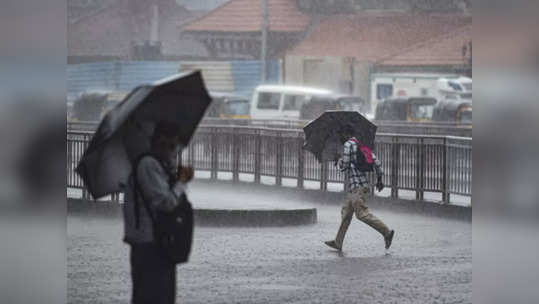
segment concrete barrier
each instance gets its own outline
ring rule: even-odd
[[[346,192],[341,192],[321,191],[317,189],[298,189],[298,188],[259,184],[250,182],[239,182],[205,179],[198,179],[192,182],[191,189],[200,191],[201,188],[210,187],[220,189],[233,189],[237,192],[246,192],[261,196],[278,193],[279,197],[285,197],[291,200],[295,200],[310,203],[311,206],[322,205],[330,205],[341,206],[345,198]],[[367,203],[370,208],[377,209],[382,209],[400,212],[454,219],[460,220],[471,221],[472,217],[472,207],[444,204],[436,202],[404,199],[396,199],[387,197],[374,196],[370,196]]]
[[[275,227],[305,225],[315,224],[317,221],[317,208],[292,209],[214,209],[204,208],[206,209],[194,209],[195,221],[196,226],[230,226],[253,227]],[[68,198],[67,203],[68,214],[75,216],[98,216],[104,218],[121,218],[122,214],[122,204],[118,203]]]

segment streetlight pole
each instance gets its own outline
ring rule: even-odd
[[[262,31],[261,40],[261,54],[260,58],[262,66],[261,69],[261,82],[265,82],[266,81],[267,73],[266,71],[267,67],[267,48],[268,14],[268,0],[261,0],[262,2],[262,13],[263,17],[262,26],[261,33]]]

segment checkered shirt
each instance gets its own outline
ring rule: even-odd
[[[339,159],[338,164],[341,171],[345,173],[348,179],[349,191],[351,191],[359,187],[369,187],[369,182],[367,176],[367,172],[363,172],[358,170],[352,161],[355,160],[356,154],[358,150],[357,144],[350,138],[344,145],[344,149],[343,156]],[[383,169],[381,167],[381,163],[378,159],[374,153],[372,153],[372,156],[374,164],[374,169],[378,178],[384,175]]]

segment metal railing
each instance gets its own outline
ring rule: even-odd
[[[238,181],[240,174],[249,174],[254,176],[254,183],[260,183],[263,176],[274,177],[276,185],[282,185],[283,179],[292,179],[298,188],[303,188],[306,181],[319,182],[321,191],[327,191],[329,183],[344,183],[344,175],[330,163],[319,163],[310,152],[303,150],[304,134],[301,130],[259,128],[235,126],[200,126],[186,149],[182,151],[180,158],[183,164],[192,166],[197,170],[204,170],[210,172],[210,178],[217,179],[218,172],[230,172],[234,181]],[[438,192],[442,194],[442,200],[448,203],[451,193],[472,197],[472,138],[444,136],[427,136],[377,133],[375,152],[382,163],[382,167],[385,172],[383,179],[384,184],[391,189],[391,197],[399,198],[398,190],[410,190],[416,192],[416,199],[423,200],[425,192]],[[82,181],[74,170],[93,133],[84,131],[67,131],[67,187],[83,189],[83,198],[89,198]],[[374,176],[370,174],[372,192],[374,189]]]
[[[378,127],[378,133],[420,134],[423,135],[446,135],[468,137],[472,137],[472,124],[460,124],[449,122],[423,122],[419,123],[415,122],[383,121],[373,121]],[[230,126],[243,126],[288,129],[301,129],[310,121],[304,120],[279,120],[275,119],[271,120],[253,119],[232,119],[210,118],[204,118],[201,122],[201,126],[221,125]],[[96,130],[98,122],[68,122],[67,129],[71,131],[77,131],[81,130],[88,131]]]

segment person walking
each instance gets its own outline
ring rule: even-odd
[[[177,126],[165,123],[160,121],[155,128],[151,141],[151,153],[141,157],[135,164],[126,192],[126,201],[123,207],[124,221],[124,242],[130,245],[130,260],[132,283],[132,304],[138,304],[161,303],[174,304],[176,295],[176,264],[169,261],[161,254],[159,246],[155,243],[151,214],[158,212],[172,212],[185,198],[186,184],[193,178],[193,169],[189,167],[177,167],[175,163],[177,154],[179,150],[179,138],[177,134]]]
[[[353,136],[354,131],[350,129],[345,129],[340,135],[341,142],[344,143],[344,149],[342,157],[336,159],[338,165],[341,171],[345,173],[348,185],[348,193],[341,211],[342,218],[340,226],[335,239],[323,243],[330,247],[342,252],[343,241],[354,214],[357,219],[365,223],[379,232],[384,238],[386,251],[390,247],[394,236],[394,230],[390,230],[382,221],[372,214],[365,203],[369,192],[369,184],[366,173],[364,163],[358,163],[358,153],[364,154],[361,158],[363,162],[369,163],[376,173],[377,177],[376,187],[380,192],[384,187],[382,180],[384,173],[381,167],[381,163],[372,151],[361,144],[359,139]]]

